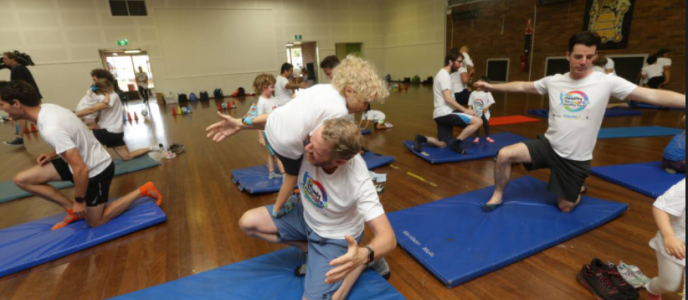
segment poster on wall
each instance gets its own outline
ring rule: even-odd
[[[599,50],[607,50],[626,49],[628,44],[629,37],[633,12],[636,0],[587,0],[583,26],[583,31],[592,31],[597,33],[601,36],[602,43]]]

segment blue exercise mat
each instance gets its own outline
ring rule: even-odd
[[[370,129],[363,129],[360,131],[362,135],[367,135],[372,133],[372,130]]]
[[[282,178],[269,179],[269,173],[267,165],[259,165],[241,169],[231,170],[232,182],[239,185],[238,186],[241,191],[245,191],[250,194],[263,193],[269,193],[278,192],[282,184]],[[391,163],[396,159],[392,156],[381,155],[370,152],[366,152],[362,157],[365,160],[369,170],[383,166]]]
[[[482,212],[481,206],[489,200],[494,190],[493,186],[387,214],[397,237],[398,244],[448,287],[453,287],[502,268],[605,224],[627,210],[629,205],[584,196],[580,205],[570,213],[559,212],[555,195],[546,190],[547,183],[528,176],[524,176],[510,182],[505,191],[504,204],[489,213]]]
[[[605,117],[628,116],[636,115],[640,115],[643,113],[640,111],[623,108],[612,108],[606,110],[604,116]],[[531,109],[527,111],[530,114],[545,118],[549,117],[549,109]]]
[[[628,138],[646,137],[650,137],[673,136],[683,131],[679,129],[657,126],[640,126],[638,127],[619,127],[601,128],[598,134],[598,139]]]
[[[606,180],[655,199],[666,192],[671,187],[686,177],[684,173],[671,174],[666,172],[661,166],[661,162],[649,162],[645,163],[641,163],[617,165],[590,168],[592,174]]]
[[[147,155],[145,155],[128,161],[124,161],[120,159],[114,159],[113,161],[115,165],[115,175],[121,175],[149,168],[160,165],[160,163]],[[14,181],[4,181],[0,183],[0,203],[31,196],[31,194],[21,189],[12,182]],[[58,189],[73,187],[73,183],[68,181],[61,181],[57,182],[48,183]]]
[[[52,226],[61,221],[67,213],[63,213],[0,230],[0,277],[15,273],[65,256],[162,222],[166,221],[166,215],[155,203],[153,199],[145,197],[138,200],[123,213],[109,222],[97,228],[89,228],[85,221],[77,221],[62,229],[51,230]]]
[[[482,137],[479,144],[473,144],[473,137],[463,141],[461,147],[468,153],[461,155],[450,150],[449,147],[439,148],[423,144],[422,152],[420,153],[413,150],[413,141],[404,141],[404,145],[412,152],[416,155],[433,164],[445,163],[479,159],[486,158],[495,157],[501,148],[523,141],[530,140],[522,136],[508,132],[502,132],[491,136],[495,141],[495,143],[489,143]]]
[[[111,298],[116,300],[153,299],[199,299],[238,300],[257,300],[268,299],[301,300],[303,293],[304,277],[296,277],[293,271],[305,261],[301,251],[290,247],[275,252],[196,274],[173,281],[117,297]],[[366,300],[401,300],[405,298],[394,289],[389,283],[373,270],[367,269],[361,275],[350,291],[347,299]]]
[[[650,104],[633,101],[632,100],[632,104],[634,107],[646,109],[659,109],[678,110],[683,110],[685,109],[679,108],[672,108],[662,107]]]

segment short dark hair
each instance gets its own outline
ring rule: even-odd
[[[104,69],[102,69],[98,68],[100,69],[95,69],[91,71],[91,76],[94,77],[94,76],[98,79],[106,79],[112,83],[113,85],[115,81],[115,80],[113,75],[108,71]]]
[[[491,82],[489,78],[487,76],[483,76],[478,80],[483,81],[489,83]]]
[[[659,50],[658,51],[655,55],[655,56],[660,57],[664,55],[666,53],[671,53],[671,50],[666,48],[663,48]]]
[[[463,59],[463,54],[457,51],[449,51],[446,55],[444,61],[444,65],[445,67],[449,65],[452,62],[456,60],[460,57]]]
[[[5,81],[0,81],[0,97],[4,101],[12,104],[14,100],[18,101],[23,105],[29,107],[35,107],[40,105],[40,100],[38,94],[36,90],[33,86],[26,82],[22,80],[17,80],[9,82]]]
[[[652,65],[650,64],[654,64],[657,60],[657,56],[653,55],[654,56],[649,56],[646,60],[647,64]]]
[[[8,58],[16,61],[18,60],[18,56],[13,52],[5,52],[2,54],[8,57]]]
[[[280,74],[284,73],[284,72],[289,70],[292,69],[293,69],[293,65],[292,65],[289,63],[284,63],[281,67]]]
[[[579,32],[571,36],[569,40],[568,51],[572,52],[575,45],[582,44],[589,47],[594,46],[596,47],[596,51],[599,49],[601,41],[600,37],[597,33],[589,31],[585,31],[583,32]]]
[[[320,68],[322,69],[326,68],[333,69],[339,65],[340,63],[339,59],[335,55],[331,55],[326,57],[320,62]]]

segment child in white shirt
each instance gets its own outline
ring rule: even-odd
[[[372,110],[369,103],[366,110],[362,115],[362,117],[359,123],[359,127],[362,129],[366,129],[369,125],[371,121],[375,124],[375,129],[385,129],[393,127],[391,123],[385,121],[386,116],[383,112],[376,110]],[[365,126],[360,127],[364,120],[366,121]]]
[[[647,299],[652,300],[661,300],[661,295],[674,292],[679,289],[685,275],[685,227],[686,223],[685,200],[686,193],[685,180],[684,179],[672,187],[655,201],[653,205],[653,215],[659,230],[654,238],[650,241],[650,245],[656,252],[658,263],[658,276],[653,278],[646,286],[648,293]],[[685,300],[685,284],[683,298]]]
[[[485,132],[485,136],[486,140],[490,143],[496,142],[490,138],[489,125],[490,113],[489,109],[495,102],[495,101],[491,93],[485,91],[481,88],[477,88],[477,90],[472,92],[469,98],[468,104],[469,108],[474,110],[477,117],[481,118],[483,122],[483,127]],[[476,136],[473,143],[479,143],[480,129],[478,128],[475,133]],[[486,82],[489,83],[490,81],[488,77],[482,76],[478,81]]]
[[[270,113],[278,107],[276,99],[272,96],[276,80],[274,76],[269,74],[260,74],[255,79],[253,85],[255,92],[260,95],[257,107],[257,114],[260,115]],[[275,156],[275,153],[267,139],[263,130],[258,130],[258,140],[261,145],[266,147],[268,151],[268,157],[267,161],[269,174],[269,179],[278,178],[282,178],[285,172],[282,162]],[[279,174],[274,171],[274,164],[276,160],[280,172]]]
[[[112,85],[105,79],[98,79],[96,83],[92,85],[90,90],[86,94],[79,102],[76,108],[76,111],[80,111],[87,108],[91,107],[101,102],[108,104],[109,102],[109,95],[113,89]],[[99,115],[99,111],[82,117],[82,119],[86,124],[89,129],[92,130],[97,126],[96,120]]]

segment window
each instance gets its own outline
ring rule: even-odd
[[[508,80],[509,58],[490,58],[492,59],[487,59],[487,63],[486,76],[493,82],[507,82]]]
[[[147,16],[147,11],[144,0],[109,0],[112,16]]]

